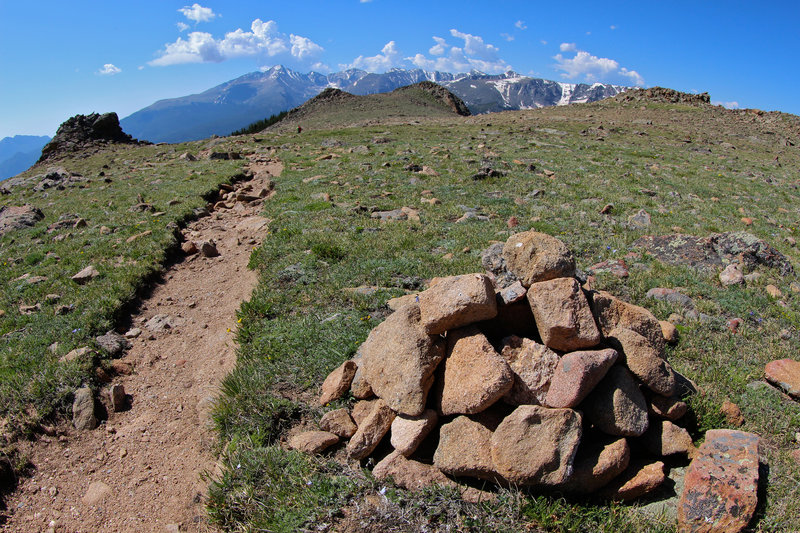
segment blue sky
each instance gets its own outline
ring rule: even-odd
[[[686,91],[708,91],[715,102],[734,107],[749,107],[800,114],[797,91],[800,86],[800,2],[673,1],[669,2],[583,2],[404,0],[214,1],[127,0],[17,1],[0,0],[0,137],[21,134],[52,135],[63,120],[77,113],[116,111],[121,118],[160,99],[196,93],[257,69],[282,64],[300,71],[332,72],[352,67],[381,72],[393,67],[438,69],[454,72],[475,69],[494,74],[512,69],[521,74],[574,83],[598,81],[629,85],[664,86]]]

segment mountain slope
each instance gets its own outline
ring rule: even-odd
[[[604,84],[578,85],[525,77],[513,72],[497,75],[488,75],[478,72],[457,75],[435,71],[394,69],[382,74],[370,73],[356,69],[325,75],[313,72],[302,74],[282,66],[276,66],[264,72],[250,73],[198,94],[159,101],[121,120],[122,128],[134,137],[155,142],[178,142],[201,139],[214,135],[223,135],[274,114],[294,108],[330,87],[339,89],[355,95],[365,95],[392,91],[401,87],[430,80],[447,88],[466,103],[472,113],[535,108],[598,100],[618,94],[628,88]]]
[[[51,138],[47,136],[41,136],[17,135],[16,136],[3,138],[0,142],[0,180],[6,179],[22,172],[34,164],[41,154],[41,149]]]

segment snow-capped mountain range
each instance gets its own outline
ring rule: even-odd
[[[122,119],[121,124],[125,132],[136,138],[156,142],[179,142],[206,138],[213,134],[226,135],[251,123],[297,106],[329,87],[360,95],[392,91],[397,88],[427,80],[437,83],[447,88],[465,102],[473,114],[590,102],[613,96],[629,88],[606,84],[571,84],[523,76],[512,71],[503,74],[489,75],[475,71],[464,74],[454,74],[435,71],[395,69],[379,74],[353,69],[326,75],[314,72],[303,74],[279,65],[264,71],[250,73],[198,94],[159,101]]]

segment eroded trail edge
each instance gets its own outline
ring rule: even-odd
[[[128,411],[109,412],[107,421],[92,431],[78,431],[65,425],[55,435],[40,437],[26,450],[35,469],[31,477],[23,480],[8,504],[13,513],[5,528],[12,531],[116,532],[145,531],[203,531],[207,529],[204,505],[207,483],[200,476],[214,469],[214,434],[209,415],[223,378],[234,368],[236,356],[235,338],[236,311],[257,285],[257,274],[246,269],[252,249],[260,243],[269,221],[260,215],[262,200],[254,200],[282,170],[281,163],[261,158],[248,164],[252,178],[235,184],[225,205],[217,205],[211,215],[194,221],[183,231],[186,242],[214,242],[219,255],[211,258],[197,252],[171,267],[132,319],[132,327],[142,330],[124,357],[114,363],[120,373],[112,383],[123,385],[131,403]]]

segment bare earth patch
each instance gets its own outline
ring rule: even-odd
[[[108,413],[108,420],[96,430],[79,432],[64,423],[54,436],[41,436],[25,450],[36,470],[29,478],[21,480],[19,489],[7,502],[12,514],[5,528],[10,531],[108,532],[157,531],[208,531],[204,503],[207,485],[200,474],[214,470],[213,446],[215,439],[209,416],[222,379],[235,365],[236,311],[256,286],[258,274],[246,269],[252,249],[260,243],[269,221],[260,216],[260,201],[219,210],[193,223],[184,231],[187,241],[215,241],[219,257],[192,255],[172,267],[140,307],[139,314],[132,318],[132,326],[142,331],[122,361],[134,367],[132,373],[115,377],[113,383],[122,383],[130,400],[130,410]],[[251,165],[253,180],[236,184],[237,189],[250,186],[253,192],[267,186],[270,177],[280,175],[282,164],[258,160]],[[156,315],[166,315],[167,328],[153,331],[145,325]]]

